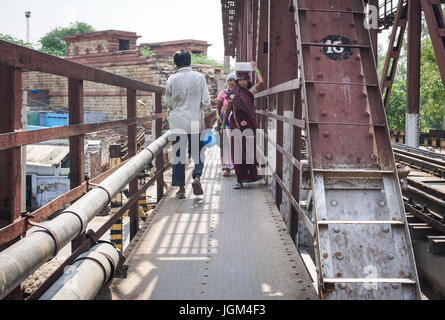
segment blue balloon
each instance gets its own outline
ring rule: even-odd
[[[215,145],[216,143],[216,137],[212,131],[213,130],[206,130],[206,131],[202,140],[203,141],[203,145],[207,147],[211,147]]]

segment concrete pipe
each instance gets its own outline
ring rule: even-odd
[[[71,265],[64,269],[64,273],[40,298],[40,300],[92,300],[97,294],[102,287],[110,282],[119,263],[119,255],[116,248],[112,245],[108,243],[99,243],[83,254],[78,257]]]
[[[56,255],[59,250],[83,232],[91,220],[106,207],[111,200],[115,196],[149,163],[162,151],[169,141],[170,131],[169,131],[145,148],[101,183],[65,210],[56,218],[50,221],[42,223],[40,227],[33,227],[27,236],[0,253],[0,300],[6,296],[39,267]]]

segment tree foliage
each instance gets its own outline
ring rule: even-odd
[[[66,56],[66,44],[62,39],[70,35],[83,33],[92,32],[96,31],[92,26],[86,23],[77,21],[72,23],[67,27],[58,27],[54,29],[49,32],[38,41],[41,45],[41,51],[54,55],[59,56]]]
[[[150,47],[148,46],[144,46],[146,47],[141,48],[141,50],[140,50],[142,55],[147,57],[147,56],[152,58],[155,59],[156,59],[156,53],[152,51]]]
[[[445,112],[445,92],[432,44],[425,21],[423,21],[422,30],[421,53],[420,88],[420,116],[419,127],[420,131],[425,132],[431,129],[442,129],[443,127]],[[407,48],[405,39],[399,60],[387,112],[387,118],[390,129],[395,130],[405,130],[406,96],[406,78]],[[380,64],[384,63],[386,53],[379,49],[379,77],[383,68]]]
[[[0,33],[0,40],[2,40],[10,42],[15,44],[33,49],[35,49],[33,45],[30,43],[26,42],[22,40],[17,39],[9,35],[3,34]]]

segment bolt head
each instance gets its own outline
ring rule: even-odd
[[[333,200],[330,202],[331,206],[335,207],[336,205],[337,207],[337,201]]]
[[[340,283],[339,286],[340,289],[346,289],[346,284],[344,283]]]
[[[344,256],[341,252],[336,252],[338,253],[335,253],[336,258],[339,260],[343,260]]]
[[[333,231],[336,233],[340,233],[341,230],[340,229],[337,225],[336,227],[334,227]]]
[[[382,230],[384,233],[388,233],[390,231],[390,227],[388,225],[384,225],[382,228]]]
[[[383,201],[379,201],[379,206],[381,207],[383,207],[387,204]]]
[[[387,256],[387,258],[391,260],[394,259],[394,254],[390,253],[388,253]]]
[[[332,153],[327,153],[326,155],[326,159],[331,160],[333,157]]]
[[[394,283],[391,285],[393,289],[398,289],[399,288],[399,284],[398,283]]]

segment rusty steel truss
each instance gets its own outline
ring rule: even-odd
[[[419,113],[420,93],[420,69],[421,27],[422,9],[427,24],[440,74],[445,88],[445,21],[442,6],[443,1],[437,0],[420,0],[416,1],[408,0],[399,0],[397,6],[392,10],[394,13],[393,25],[391,36],[380,83],[384,101],[385,109],[387,109],[389,104],[391,91],[394,81],[397,69],[399,57],[401,52],[406,29],[408,28],[408,38],[407,42],[408,46],[407,77],[407,113],[415,114]]]
[[[295,242],[298,231],[303,225],[314,239],[315,258],[320,296],[325,299],[420,299],[419,282],[397,173],[376,68],[376,30],[366,30],[363,23],[365,18],[364,1],[342,0],[333,1],[319,0],[244,0],[239,2],[237,15],[238,31],[235,44],[232,37],[226,52],[234,52],[238,62],[255,60],[265,79],[266,88],[255,96],[258,126],[263,135],[257,147],[270,171],[268,178],[277,206],[282,208],[287,197],[288,209],[284,219]],[[311,189],[306,199],[300,197],[303,186]],[[301,148],[305,144],[307,164],[302,159]],[[286,160],[289,164],[290,172],[284,172]]]

